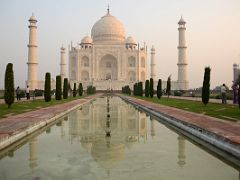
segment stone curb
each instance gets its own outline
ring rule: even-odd
[[[6,137],[6,139],[3,139],[0,143],[0,150],[1,150],[9,146],[19,140],[42,128],[42,127],[46,126],[61,117],[78,108],[83,105],[88,103],[94,100],[96,98],[92,98],[92,99],[87,100],[87,101],[80,104],[76,105],[73,107],[64,111],[59,114],[58,114],[51,118],[50,119],[42,120],[38,123],[34,124],[34,125],[29,127],[18,133],[11,136]]]

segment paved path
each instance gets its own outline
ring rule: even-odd
[[[233,144],[238,145],[240,146],[240,123],[224,121],[219,119],[200,114],[185,111],[175,108],[162,105],[143,100],[127,96],[124,96],[124,98],[127,98],[135,103],[142,105],[154,111],[159,112],[165,116],[179,120],[186,124],[188,124],[199,127],[200,128],[209,132],[216,133],[214,134],[218,135],[227,141]]]
[[[51,119],[62,113],[63,114],[68,110],[73,109],[73,108],[89,101],[96,98],[97,97],[101,96],[101,94],[98,94],[90,96],[75,100],[65,103],[52,106],[33,111],[6,118],[1,119],[0,122],[0,150],[1,149],[3,145],[1,145],[2,144],[4,144],[6,140],[12,137],[15,137],[22,132],[26,131],[31,128],[41,123],[45,124],[45,125],[49,123],[48,120]]]

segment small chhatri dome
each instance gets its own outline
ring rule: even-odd
[[[91,37],[90,36],[86,36],[81,40],[81,44],[92,44],[93,41]]]
[[[153,46],[152,45],[151,51],[155,51],[155,47]]]
[[[61,47],[62,52],[63,51],[65,51],[65,49],[63,45]]]
[[[180,25],[186,24],[186,20],[185,22],[184,20],[181,15],[181,18],[178,23]]]
[[[29,21],[33,21],[37,22],[37,20],[33,13],[32,14],[32,15],[29,20]]]
[[[238,66],[237,63],[234,63],[233,66],[235,68],[239,67]]]
[[[93,39],[93,42],[100,41],[109,41],[124,42],[125,40],[125,29],[122,23],[115,17],[110,14],[108,9],[108,13],[95,23],[91,31],[91,35]]]
[[[135,39],[136,38],[134,38],[130,36],[130,38],[129,36],[126,40],[126,44],[133,45],[137,45],[137,43]]]

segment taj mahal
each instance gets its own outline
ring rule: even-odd
[[[91,30],[91,36],[87,36],[83,37],[80,43],[75,46],[71,43],[68,49],[68,62],[67,64],[66,49],[62,46],[60,49],[60,73],[62,79],[67,77],[71,83],[82,83],[85,90],[88,85],[91,85],[95,86],[97,90],[121,90],[122,87],[126,85],[133,87],[134,83],[141,81],[144,83],[146,79],[150,79],[147,76],[149,69],[150,69],[150,78],[153,78],[155,87],[159,78],[156,74],[156,68],[155,49],[153,45],[150,50],[150,61],[148,58],[148,50],[145,44],[141,47],[138,42],[134,37],[126,35],[124,25],[115,17],[111,14],[108,7],[107,13],[94,24]],[[187,90],[189,86],[187,68],[188,64],[187,59],[187,49],[185,37],[186,23],[181,16],[181,18],[178,23],[179,38],[178,53],[178,60],[177,64],[178,68],[178,79],[175,81],[171,80],[172,90]],[[43,89],[44,85],[44,82],[39,80],[37,73],[38,65],[37,50],[36,35],[37,25],[36,27],[37,19],[33,14],[29,20],[30,24],[29,27],[30,31],[29,35],[28,56],[28,78],[26,83],[30,86],[31,89]],[[166,81],[163,81],[163,88],[166,87]],[[55,87],[55,82],[52,82],[52,87]],[[68,67],[68,77],[67,74],[67,65]],[[146,67],[150,64],[150,68]]]

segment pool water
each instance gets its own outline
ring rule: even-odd
[[[138,110],[118,97],[105,96],[107,97],[98,98],[92,102],[85,105],[58,120],[55,124],[42,130],[42,132],[27,138],[24,143],[13,146],[4,151],[0,152],[0,179],[4,180],[11,179],[45,179],[60,179],[64,180],[71,179],[91,179],[95,180],[110,179],[114,180],[122,179],[126,180],[131,179],[144,180],[148,179],[167,180],[239,180],[239,171],[225,163],[203,149],[193,144],[182,135],[171,130],[153,118]]]

